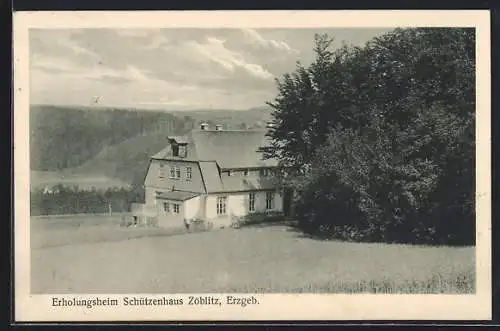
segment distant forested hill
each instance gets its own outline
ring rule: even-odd
[[[234,110],[220,109],[201,110],[177,111],[171,111],[170,113],[177,116],[182,116],[186,114],[195,119],[197,123],[206,122],[212,126],[216,124],[223,124],[226,128],[231,129],[252,128],[264,128],[267,121],[271,120],[271,114],[272,110],[268,107],[260,107],[258,108],[253,108],[246,110]]]
[[[166,146],[166,135],[181,135],[187,133],[201,122],[207,122],[211,125],[222,124],[231,129],[264,127],[266,122],[270,117],[270,110],[265,108],[255,108],[244,111],[226,110],[154,111],[149,110],[62,107],[46,105],[32,105],[30,112],[30,152],[32,176],[32,186],[69,183],[82,184],[80,179],[85,180],[85,185],[94,178],[103,178],[116,179],[129,184],[138,184],[142,183],[150,157]],[[117,181],[111,180],[108,185],[114,186]],[[107,185],[100,183],[92,183],[96,186]]]
[[[134,111],[122,109],[109,109],[75,108],[40,105],[32,105],[30,111],[30,166],[32,170],[42,170],[53,171],[68,168],[78,167],[90,159],[98,155],[103,149],[123,142],[137,136],[161,132],[165,134],[184,134],[193,128],[195,120],[188,116],[175,116],[166,112]]]

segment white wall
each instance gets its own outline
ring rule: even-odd
[[[227,204],[227,214],[230,216],[236,216],[240,217],[249,214],[249,192],[239,192],[237,193],[220,194],[228,197]],[[206,196],[205,217],[209,219],[218,217],[216,208],[217,194],[214,194]],[[255,212],[266,212],[266,192],[257,191],[259,192],[255,192]],[[273,211],[283,211],[283,195],[275,191],[275,203]]]
[[[265,192],[255,192],[255,211],[253,212],[265,212],[266,210],[265,206],[266,208]]]
[[[180,227],[184,226],[184,221],[185,207],[184,203],[180,201],[172,200],[159,199],[157,205],[158,219],[158,223],[160,227]],[[179,213],[174,215],[173,211],[173,204],[179,204]],[[170,211],[165,213],[164,208],[164,203],[169,203],[170,207]]]
[[[197,196],[184,202],[184,216],[186,219],[199,218],[202,216],[202,205],[200,196]]]
[[[273,192],[274,196],[274,209],[270,210],[266,210],[266,192],[256,192],[255,203],[255,212],[261,212],[272,211],[281,212],[283,209],[283,195],[278,192]]]
[[[205,205],[205,216],[207,219],[211,219],[217,217],[216,200],[217,195],[208,195],[206,196]]]
[[[275,209],[273,210],[281,212],[283,211],[283,199],[284,197],[283,192],[279,191],[281,192],[275,192]]]
[[[232,216],[243,216],[247,214],[248,214],[249,194],[247,193],[233,193],[235,194],[228,195],[228,199],[227,208],[228,214]]]
[[[158,191],[158,189],[148,186],[146,186],[145,189],[145,204],[149,206],[151,206],[155,204],[155,201],[156,191]]]

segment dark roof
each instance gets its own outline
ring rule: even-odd
[[[200,168],[202,175],[206,191],[209,192],[216,192],[222,190],[222,183],[217,165],[215,161],[204,162],[199,162]]]
[[[215,169],[207,169],[207,176],[204,175],[206,189],[208,193],[231,192],[240,192],[262,190],[270,190],[276,188],[276,184],[272,178],[260,178],[236,176],[226,176],[220,177]],[[206,161],[201,163],[207,163]]]
[[[231,177],[224,176],[222,179],[222,187],[221,192],[233,192],[242,191],[265,190],[270,190],[276,188],[276,184],[273,178],[254,178],[250,177],[230,176]]]
[[[277,166],[277,161],[273,159],[263,160],[262,153],[258,151],[259,148],[267,145],[266,130],[201,130],[197,131],[192,131],[185,139],[187,142],[187,156],[183,158],[173,156],[170,145],[152,157],[155,159],[176,159],[190,161],[216,161],[220,168],[241,168],[262,167]]]
[[[157,198],[161,199],[165,199],[181,201],[189,200],[190,199],[200,195],[200,193],[189,192],[181,191],[168,191],[166,192],[161,192],[156,195]]]
[[[176,143],[181,144],[187,144],[188,142],[188,141],[185,136],[168,136],[167,139],[170,140],[174,140]]]

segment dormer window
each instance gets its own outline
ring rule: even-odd
[[[186,150],[187,150],[185,145],[179,145],[178,148],[178,156],[181,157],[186,157]]]
[[[174,157],[178,157],[179,155],[179,145],[178,145],[174,143],[173,145],[172,143],[172,154]]]
[[[172,144],[172,155],[175,157],[181,157],[183,158],[187,156],[187,146],[183,144]]]
[[[183,158],[187,156],[187,143],[188,143],[185,137],[175,136],[169,136],[168,139],[170,143],[172,156],[175,157],[181,157]]]

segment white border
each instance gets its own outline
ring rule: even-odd
[[[13,17],[14,53],[14,122],[15,206],[15,318],[17,322],[36,321],[109,321],[132,320],[144,321],[187,320],[193,321],[210,320],[428,320],[491,320],[491,240],[490,103],[491,98],[490,79],[490,16],[487,10],[421,11],[367,11],[242,11],[206,12],[200,11],[178,12],[16,12]],[[110,28],[197,27],[308,28],[331,27],[408,27],[413,26],[456,27],[476,27],[477,83],[476,152],[477,230],[476,234],[477,290],[476,295],[350,295],[328,294],[261,294],[256,296],[262,304],[256,306],[215,308],[205,307],[131,308],[123,307],[84,309],[72,308],[60,309],[52,307],[49,295],[30,295],[29,198],[29,54],[28,29],[33,28]],[[105,297],[123,298],[123,295],[99,295]]]

